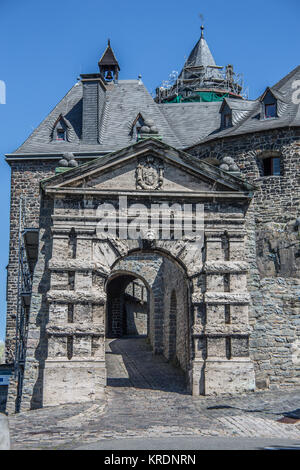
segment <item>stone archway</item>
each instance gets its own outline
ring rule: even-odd
[[[147,341],[151,348],[154,356],[158,356],[178,367],[184,374],[188,385],[191,358],[190,349],[191,342],[190,315],[188,299],[188,281],[184,269],[171,257],[162,252],[154,251],[140,251],[133,252],[116,261],[106,283],[107,300],[106,305],[106,333],[107,337],[123,338],[127,335],[124,305],[126,301],[126,289],[136,280],[143,284],[147,290],[147,324],[146,333]]]

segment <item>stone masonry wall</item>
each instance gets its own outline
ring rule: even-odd
[[[274,388],[290,386],[300,383],[300,282],[299,278],[300,262],[299,226],[300,206],[300,129],[282,129],[268,132],[246,135],[194,147],[188,151],[201,159],[212,159],[221,161],[225,156],[233,157],[246,180],[256,186],[252,210],[253,220],[248,216],[248,260],[252,259],[250,275],[248,277],[248,287],[253,301],[249,313],[252,330],[250,340],[250,355],[255,362],[256,376],[256,387],[261,388]],[[263,176],[262,159],[272,155],[281,157],[281,176]],[[252,239],[250,229],[255,222],[256,239]],[[256,267],[253,261],[253,252],[256,256]]]
[[[165,338],[164,343],[165,349],[164,354],[167,359],[177,360],[183,370],[187,372],[189,365],[189,336],[187,333],[189,330],[190,321],[188,317],[188,308],[187,283],[182,272],[178,268],[175,264],[165,258],[164,267],[164,278],[170,281],[165,283],[164,298],[164,334]],[[170,350],[175,350],[175,357],[169,357]]]
[[[41,180],[54,175],[57,164],[55,161],[43,161],[31,162],[27,161],[10,163],[11,167],[11,188],[10,211],[10,233],[9,256],[8,270],[7,307],[6,340],[6,360],[8,363],[13,362],[14,354],[16,326],[15,322],[17,309],[18,255],[19,221],[20,199],[26,198],[25,204],[26,210],[24,224],[27,227],[39,228],[40,202],[40,191],[39,184]]]
[[[6,332],[6,342],[5,346],[6,352],[6,362],[9,363],[13,362],[14,356],[16,327],[16,323],[18,280],[18,250],[20,203],[21,197],[23,200],[23,224],[23,228],[39,228],[40,222],[40,181],[55,175],[55,169],[58,165],[57,160],[41,160],[33,161],[23,160],[25,161],[10,162],[11,170],[10,220],[9,258],[7,276],[7,309]]]

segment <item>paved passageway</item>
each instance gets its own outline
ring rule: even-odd
[[[278,421],[290,413],[296,416],[300,415],[299,405],[300,389],[268,391],[242,394],[238,396],[206,397],[201,396],[193,397],[186,392],[185,377],[182,371],[168,363],[160,356],[153,356],[150,346],[144,337],[134,338],[124,337],[120,339],[107,340],[107,355],[108,383],[104,399],[96,402],[77,403],[34,410],[10,416],[10,424],[12,449],[72,449],[85,446],[89,448],[103,448],[110,445],[122,448],[119,440],[124,438],[124,448],[129,448],[128,439],[132,439],[138,449],[144,446],[136,440],[150,446],[156,443],[152,440],[159,439],[160,444],[174,448],[189,445],[180,437],[185,436],[192,439],[203,438],[199,446],[223,445],[222,438],[259,439],[277,439],[276,443],[286,444],[287,440],[292,444],[300,442],[300,419],[293,424],[287,424]],[[260,447],[272,441],[260,441]],[[218,438],[217,444],[212,443],[212,437]],[[103,443],[93,447],[99,440]],[[245,445],[239,441],[236,446]]]
[[[184,372],[180,368],[169,363],[160,355],[154,355],[146,337],[123,337],[119,339],[108,339],[106,345],[107,386],[118,387],[134,387],[140,389],[149,389],[181,393],[186,395],[187,391],[187,386]]]

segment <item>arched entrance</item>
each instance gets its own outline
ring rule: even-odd
[[[128,369],[128,378],[133,377],[133,383],[136,379],[133,369],[141,375],[146,387],[161,389],[173,389],[184,392],[189,388],[188,380],[190,368],[190,350],[191,346],[190,329],[191,320],[188,305],[188,286],[187,277],[182,267],[169,256],[157,251],[150,252],[136,251],[117,261],[113,267],[106,284],[107,301],[106,308],[106,326],[107,348],[106,362],[108,375],[108,384],[130,385],[130,380],[126,380],[124,367]],[[122,364],[114,364],[117,373],[124,375],[123,380],[112,380],[110,366],[113,362],[112,354],[122,356]],[[162,376],[168,379],[168,385]],[[156,376],[160,376],[159,381]]]

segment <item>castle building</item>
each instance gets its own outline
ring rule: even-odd
[[[109,42],[98,64],[99,73],[81,75],[80,79],[21,146],[6,158],[11,170],[10,243],[7,296],[6,361],[13,368],[7,400],[7,410],[18,411],[71,402],[101,399],[106,381],[105,339],[130,334],[146,334],[154,354],[161,354],[169,361],[176,361],[185,374],[187,390],[194,395],[237,394],[254,390],[292,387],[300,384],[300,288],[299,284],[300,122],[297,88],[300,78],[300,65],[254,101],[244,98],[242,82],[231,65],[217,66],[201,29],[201,35],[179,74],[166,86],[157,88],[155,98],[148,93],[140,77],[136,80],[120,80],[120,66]]]

